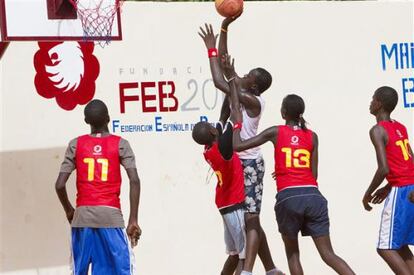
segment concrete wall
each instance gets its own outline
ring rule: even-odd
[[[413,93],[403,93],[413,87],[413,46],[408,44],[408,62],[401,68],[399,55],[407,43],[413,43],[413,3],[408,1],[394,2],[370,2],[246,2],[244,14],[230,27],[229,51],[236,59],[237,71],[242,74],[257,66],[267,68],[275,78],[272,87],[264,95],[266,106],[260,129],[283,122],[279,113],[281,100],[287,93],[297,93],[306,100],[305,117],[320,137],[320,189],[329,201],[332,240],[336,251],[353,267],[357,274],[372,275],[390,274],[389,269],[375,252],[381,206],[368,213],[363,210],[361,198],[375,171],[375,154],[367,132],[375,122],[368,109],[373,92],[379,86],[390,85],[398,90],[401,99],[393,116],[408,127],[412,144],[414,134]],[[108,104],[115,133],[129,140],[136,154],[139,173],[142,181],[142,194],[139,218],[144,233],[135,252],[139,275],[207,275],[218,274],[225,257],[222,223],[214,204],[214,178],[207,184],[208,166],[202,158],[202,148],[192,141],[189,129],[202,116],[213,122],[218,118],[222,96],[212,85],[206,49],[197,34],[198,26],[210,21],[217,32],[221,19],[215,12],[213,3],[147,3],[127,2],[124,6],[122,17],[124,39],[102,49],[96,45],[93,53],[101,63],[94,98],[102,99]],[[1,129],[0,168],[0,271],[4,274],[69,274],[69,227],[54,191],[54,184],[66,146],[70,139],[89,130],[83,119],[83,106],[78,105],[70,112],[59,107],[54,99],[46,99],[36,92],[33,58],[39,47],[35,42],[15,42],[10,45],[0,64]],[[284,270],[288,270],[281,239],[278,233],[273,210],[275,187],[270,175],[273,170],[272,146],[268,143],[262,147],[266,163],[265,189],[261,218],[276,264]],[[301,239],[302,262],[307,274],[334,274],[321,261],[311,239]],[[161,81],[173,82],[178,103],[176,112],[173,98],[161,100],[158,91]],[[125,89],[125,95],[139,95],[139,101],[125,102],[125,112],[121,112],[120,86],[139,84],[139,88]],[[143,82],[155,82],[155,87],[145,90],[146,94],[156,96],[146,102],[147,107],[155,107],[156,111],[143,112],[141,88]],[[151,125],[152,132],[121,132],[121,125]],[[122,187],[122,205],[124,213],[128,215],[128,183]],[[183,129],[188,131],[155,131],[167,124]],[[384,59],[386,66],[383,70],[381,44],[392,54]],[[73,174],[68,185],[74,200],[74,178]],[[171,107],[166,112],[160,112],[160,101]],[[263,274],[261,263],[257,261],[254,273]],[[165,85],[163,93],[171,93],[172,86]],[[405,94],[408,103],[402,103]]]

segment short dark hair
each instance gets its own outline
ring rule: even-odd
[[[397,91],[393,88],[388,86],[382,86],[376,90],[374,94],[374,98],[378,101],[382,103],[382,106],[384,110],[390,113],[394,110],[398,102],[398,95]]]
[[[201,145],[206,145],[212,143],[214,139],[214,137],[209,130],[213,127],[208,122],[202,121],[203,122],[198,122],[194,127],[192,131],[192,137],[194,141]]]
[[[96,99],[94,99],[87,104],[84,109],[85,121],[92,126],[97,127],[101,127],[105,125],[109,122],[109,116],[108,109],[104,102],[100,100]]]
[[[254,74],[255,78],[255,83],[260,94],[267,90],[271,85],[272,81],[272,77],[270,73],[266,70],[262,68],[256,68],[251,71]]]
[[[306,129],[306,122],[304,118],[303,119],[303,114],[305,110],[305,104],[303,99],[299,96],[295,94],[288,94],[283,100],[282,104],[282,108],[286,110],[286,115],[290,117],[289,118],[299,122],[302,129]]]

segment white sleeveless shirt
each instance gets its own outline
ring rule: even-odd
[[[262,114],[264,109],[265,102],[260,96],[256,96],[260,103],[261,108],[260,113],[257,117],[252,118],[248,115],[246,110],[242,104],[241,108],[243,120],[242,128],[240,132],[241,139],[244,140],[251,138],[257,135],[259,123]],[[260,147],[255,147],[238,153],[239,159],[257,159],[261,154]]]

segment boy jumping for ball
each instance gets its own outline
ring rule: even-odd
[[[409,143],[407,131],[405,126],[394,120],[390,116],[397,104],[398,100],[398,94],[393,88],[385,86],[377,89],[374,93],[370,107],[370,113],[376,117],[377,124],[370,131],[370,137],[376,152],[378,167],[376,172],[363,198],[363,202],[364,208],[369,212],[372,208],[369,203],[379,203],[387,196],[382,214],[377,251],[379,255],[383,258],[395,274],[404,275],[410,275],[414,274],[414,256],[407,245],[414,245],[414,204],[412,204],[414,191],[414,162],[413,153]],[[389,181],[388,185],[374,192],[381,184],[385,178]]]
[[[232,139],[233,127],[238,127],[230,121],[226,122],[229,115],[227,102],[224,102],[221,111],[219,122],[215,129],[209,122],[200,122],[195,125],[192,132],[192,136],[195,142],[204,146],[204,157],[216,174],[218,180],[216,188],[216,194],[215,201],[223,220],[224,226],[224,234],[227,252],[229,255],[222,269],[221,275],[233,275],[236,270],[236,274],[240,274],[245,256],[245,248],[246,244],[245,240],[244,201],[245,200],[243,171],[239,157],[233,152]]]
[[[244,173],[245,195],[245,200],[247,211],[246,215],[247,245],[246,258],[242,274],[250,275],[252,272],[256,256],[258,254],[264,266],[267,275],[272,275],[277,274],[277,270],[272,259],[265,233],[260,224],[259,213],[260,215],[263,191],[264,161],[259,147],[237,153],[241,159]],[[260,95],[269,88],[272,82],[272,77],[269,72],[262,68],[255,68],[242,78],[238,77],[241,89],[238,91],[242,107],[243,121],[243,126],[241,132],[242,139],[247,139],[256,136],[260,119],[264,108],[264,100]],[[219,45],[219,50],[216,49],[216,40],[218,35],[215,35],[211,25],[205,24],[205,29],[201,28],[199,34],[203,40],[207,48],[210,62],[210,66],[215,86],[226,94],[225,102],[229,100],[230,90],[230,86],[225,79],[219,58],[223,58],[227,53],[227,37],[229,24],[235,20],[238,16],[224,19],[221,30]]]

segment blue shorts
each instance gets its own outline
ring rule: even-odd
[[[103,275],[126,275],[135,274],[135,263],[134,258],[125,229],[121,228],[72,228],[72,259],[73,257],[72,267],[74,275],[84,275],[88,274],[89,265],[92,264],[92,274]]]
[[[386,249],[397,250],[406,245],[414,245],[414,203],[410,202],[409,197],[410,193],[414,190],[414,184],[401,187],[393,187],[390,192],[384,204],[381,221],[379,235],[379,239],[377,247],[379,249]]]
[[[316,187],[295,187],[293,188],[287,188],[283,190],[276,195],[276,203],[275,208],[276,218],[280,233],[292,239],[296,239],[300,231],[303,236],[308,236],[317,237],[329,235],[329,227],[330,225],[328,213],[327,201]]]

